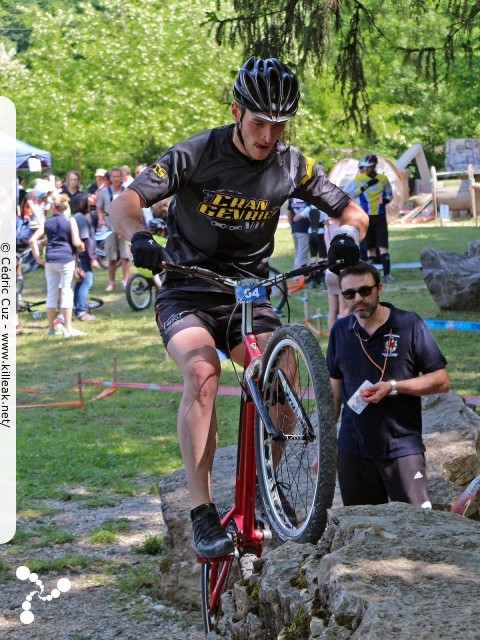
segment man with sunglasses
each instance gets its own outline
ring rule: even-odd
[[[391,304],[379,302],[382,289],[379,272],[370,264],[360,261],[357,265],[346,268],[339,275],[341,291],[350,312],[349,316],[338,320],[331,330],[327,354],[327,362],[334,394],[337,416],[343,403],[338,445],[338,478],[344,506],[363,504],[382,504],[390,500],[409,503],[431,509],[422,436],[421,395],[447,392],[450,387],[449,376],[445,368],[446,362],[432,335],[421,318],[415,313],[398,309]]]

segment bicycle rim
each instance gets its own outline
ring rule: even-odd
[[[287,286],[285,281],[271,287],[270,301],[275,312],[278,314],[280,313],[287,300],[288,291]],[[269,266],[269,277],[272,278],[280,274],[278,270],[270,265]]]
[[[152,286],[147,278],[140,274],[133,274],[128,280],[125,291],[127,300],[129,304],[134,311],[140,311],[146,309],[150,306],[152,299]]]
[[[283,325],[276,330],[267,346],[263,359],[260,383],[263,400],[268,413],[277,429],[281,429],[287,438],[282,442],[274,442],[257,413],[256,420],[255,439],[258,483],[266,514],[274,534],[280,541],[317,542],[326,525],[328,508],[332,505],[335,486],[336,468],[336,427],[334,417],[334,401],[325,361],[317,340],[304,325]],[[314,466],[318,460],[318,471]]]

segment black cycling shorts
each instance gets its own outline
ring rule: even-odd
[[[156,302],[156,319],[163,342],[166,348],[170,339],[182,330],[192,327],[205,327],[214,339],[217,348],[226,353],[242,342],[241,319],[241,305],[237,306],[231,320],[231,316],[236,304],[233,296],[224,293],[195,291],[189,292],[177,292],[173,290],[167,295],[163,294]],[[253,327],[256,335],[272,332],[281,324],[270,303],[266,302],[254,303],[254,314]]]
[[[338,476],[340,489],[344,506],[387,503],[389,500],[408,503],[418,506],[431,506],[427,480],[425,454],[415,454],[393,459],[366,459],[340,452],[338,452]]]
[[[365,239],[365,243],[368,251],[369,250],[382,247],[388,249],[388,228],[386,215],[377,215],[373,216],[369,216],[369,225]]]

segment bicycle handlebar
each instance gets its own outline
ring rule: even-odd
[[[180,273],[195,278],[197,277],[212,281],[227,289],[234,289],[239,282],[249,278],[242,278],[234,279],[230,277],[219,274],[213,271],[196,266],[185,266],[172,263],[166,263],[164,268],[165,270]],[[307,265],[279,274],[278,276],[266,278],[252,278],[258,280],[258,284],[265,286],[275,285],[288,279],[294,277],[301,275],[307,275],[315,271],[325,270],[331,267],[338,268],[344,265],[344,260],[338,260],[335,264],[331,264],[329,260],[325,259],[312,265]]]

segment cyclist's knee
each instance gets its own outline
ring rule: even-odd
[[[215,398],[218,388],[220,373],[220,364],[204,360],[198,360],[189,363],[183,370],[184,380],[184,385],[185,393],[191,395],[207,400]]]

